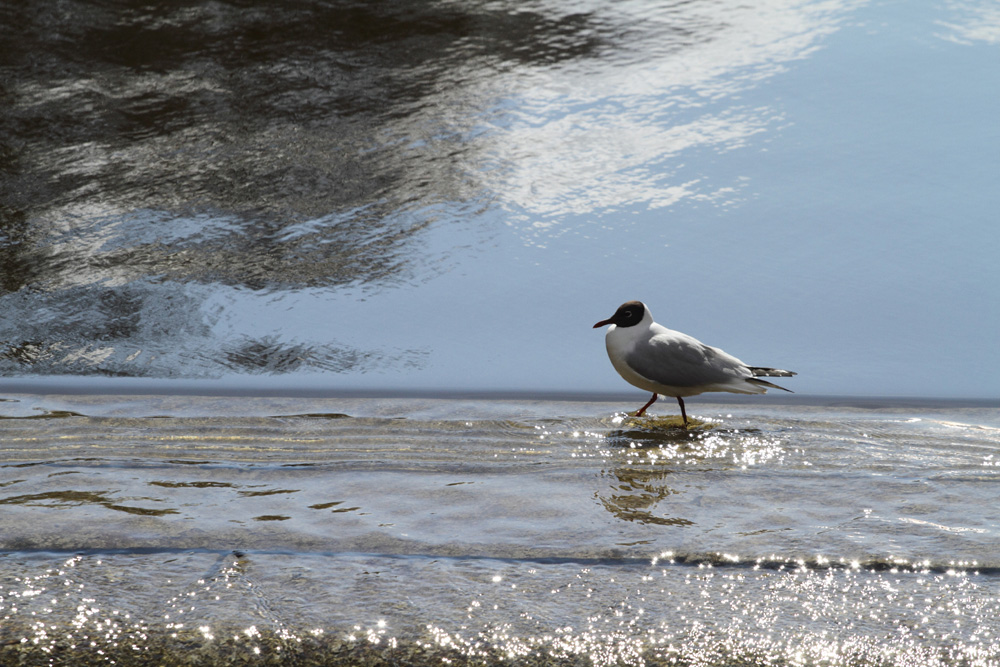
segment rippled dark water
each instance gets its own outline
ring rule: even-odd
[[[286,372],[308,367],[335,372],[379,365],[380,351],[348,349],[330,341],[302,343],[282,337],[220,336],[212,327],[228,308],[211,304],[211,296],[230,291],[258,296],[348,285],[391,285],[430,272],[441,259],[414,248],[445,202],[454,209],[441,214],[450,221],[483,207],[481,190],[469,183],[467,147],[443,111],[457,115],[477,100],[439,100],[461,67],[500,68],[525,58],[557,60],[595,49],[601,40],[583,15],[553,18],[533,12],[429,3],[180,3],[169,7],[73,2],[58,6],[7,5],[3,20],[4,116],[0,130],[3,157],[0,282],[5,290],[4,370],[17,374],[94,374],[198,377],[229,372]],[[415,353],[404,349],[389,360],[405,364]]]

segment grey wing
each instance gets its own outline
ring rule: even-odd
[[[745,365],[738,359],[717,348],[706,345],[691,337],[677,332],[653,336],[646,345],[637,346],[627,357],[626,362],[641,375],[659,384],[674,387],[693,387],[728,383],[751,376]]]

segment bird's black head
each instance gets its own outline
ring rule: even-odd
[[[601,321],[594,325],[594,329],[611,324],[621,327],[635,326],[643,320],[646,310],[645,306],[642,302],[636,301],[630,301],[621,305],[612,317],[606,320]]]

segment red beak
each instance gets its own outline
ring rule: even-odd
[[[607,325],[612,323],[612,319],[608,319],[599,322],[594,325],[593,328],[599,328]]]

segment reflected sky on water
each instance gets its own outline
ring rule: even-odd
[[[660,322],[725,348],[750,363],[799,370],[792,389],[799,393],[998,397],[996,332],[1000,326],[996,170],[1000,15],[986,3],[952,2],[920,7],[858,2],[769,2],[754,7],[721,1],[589,3],[193,3],[167,7],[78,2],[4,9],[0,40],[0,309],[0,370],[8,379],[76,375],[95,385],[105,376],[212,380],[233,386],[340,388],[627,391],[606,360],[601,336],[589,327],[627,299],[644,299]]]

